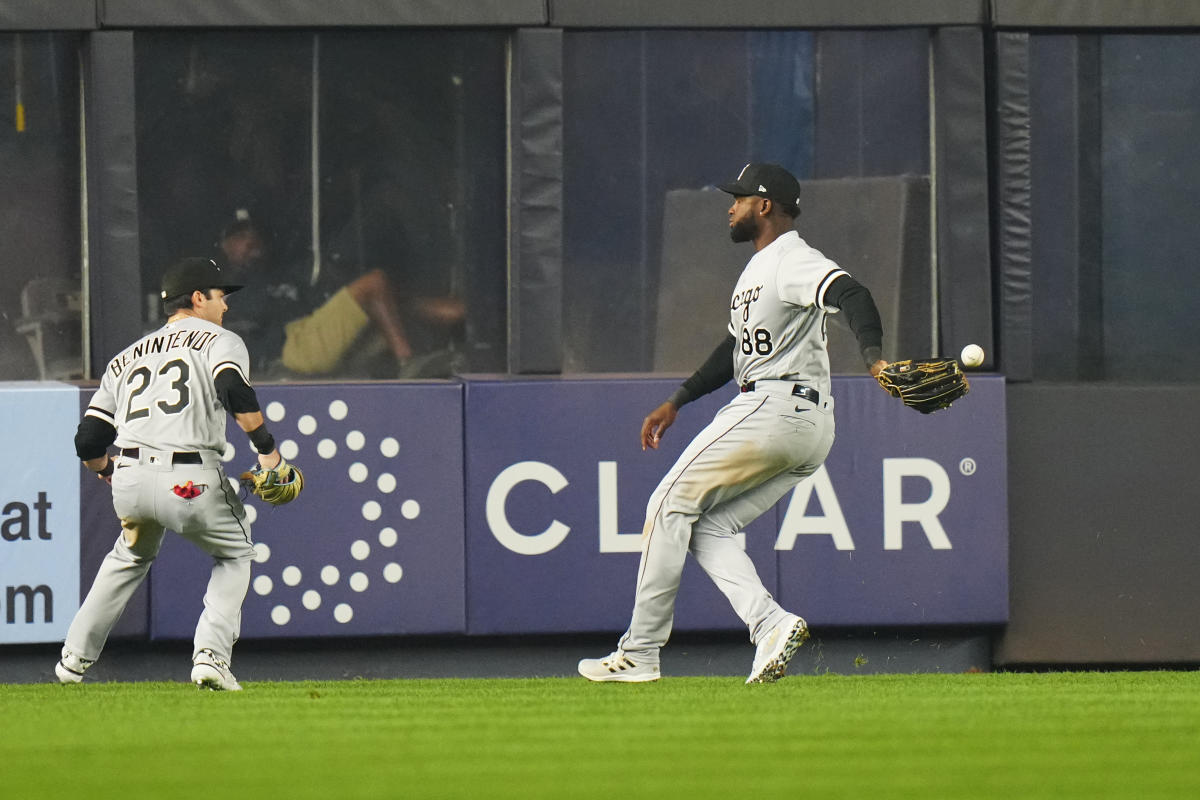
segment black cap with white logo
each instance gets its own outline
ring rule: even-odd
[[[735,196],[746,196],[755,195],[771,199],[781,204],[785,211],[795,217],[799,212],[800,185],[797,179],[786,169],[780,165],[767,163],[748,163],[741,171],[735,181],[717,186],[719,189]]]
[[[215,262],[206,258],[193,257],[184,259],[171,267],[163,277],[160,296],[164,300],[190,294],[197,290],[204,292],[210,289],[218,288],[229,294],[242,288],[243,285],[230,283]]]

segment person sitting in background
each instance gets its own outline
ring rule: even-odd
[[[387,274],[379,268],[370,269],[327,295],[311,285],[310,276],[279,274],[270,259],[270,236],[245,210],[239,210],[236,220],[223,230],[213,260],[246,285],[226,324],[245,339],[261,369],[278,372],[280,367],[292,375],[332,377],[444,377],[452,373],[447,361],[423,357],[412,344],[405,318],[450,328],[461,325],[466,311],[464,302],[454,296],[402,299]]]

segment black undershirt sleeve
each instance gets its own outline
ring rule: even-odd
[[[727,335],[695,373],[684,382],[672,395],[668,400],[677,408],[702,396],[722,387],[733,378],[733,349],[736,343],[733,335]]]
[[[113,425],[94,416],[84,416],[78,427],[74,440],[77,455],[82,462],[105,455],[107,449],[116,439],[116,430]]]
[[[224,369],[215,376],[214,381],[220,402],[229,413],[234,414],[261,411],[254,389],[246,383],[236,369]]]
[[[824,305],[836,307],[845,314],[847,323],[856,336],[864,362],[869,367],[882,358],[882,324],[877,307],[869,290],[850,276],[844,274],[836,278],[825,292]]]

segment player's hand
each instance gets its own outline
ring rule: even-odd
[[[96,477],[110,486],[112,485],[112,478],[115,467],[115,460],[106,453],[103,455],[93,459],[86,460],[82,463],[97,476]]]
[[[258,462],[261,468],[265,470],[273,469],[279,466],[283,460],[281,455],[277,449],[268,454],[258,454]]]
[[[641,431],[641,443],[643,451],[648,448],[657,449],[663,433],[674,423],[678,411],[675,405],[668,401],[662,404],[645,417]]]
[[[881,359],[870,366],[869,371],[872,377],[877,377],[882,370],[888,366],[889,362],[885,360]]]

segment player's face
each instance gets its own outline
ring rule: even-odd
[[[211,289],[207,296],[198,302],[194,302],[193,311],[201,318],[218,325],[222,325],[224,313],[228,310],[224,290],[220,289]]]
[[[758,233],[758,217],[756,213],[760,198],[753,196],[740,196],[735,198],[728,212],[730,220],[729,224],[731,239],[737,243],[753,241]]]

